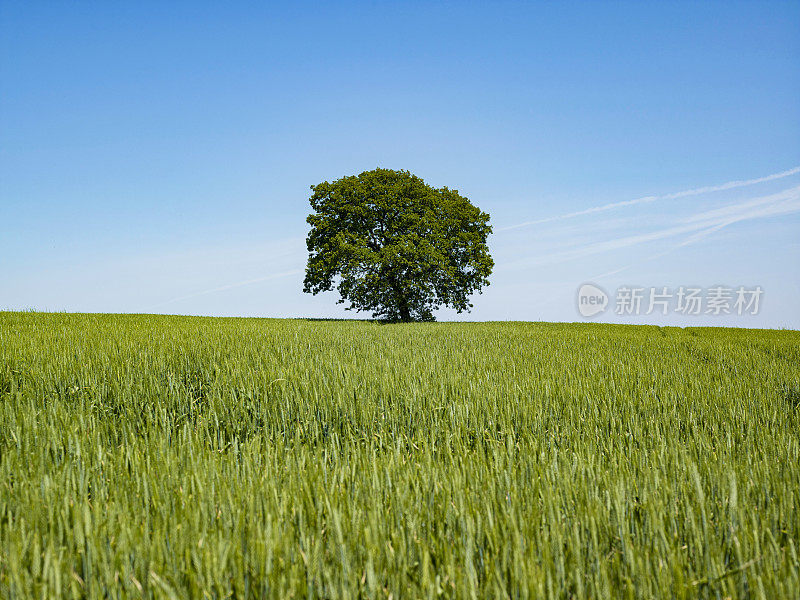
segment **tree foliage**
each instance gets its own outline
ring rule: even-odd
[[[405,321],[434,319],[433,311],[443,305],[461,312],[471,309],[470,296],[487,284],[493,265],[486,242],[491,230],[488,216],[455,190],[432,187],[407,171],[377,169],[312,186],[311,204],[313,211],[306,220],[312,226],[306,241],[309,254],[304,284],[304,292],[315,294],[336,288],[340,295],[340,303],[349,302],[348,310],[371,311],[376,318]]]

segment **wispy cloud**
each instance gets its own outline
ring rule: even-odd
[[[620,249],[687,234],[695,234],[676,247],[694,243],[731,224],[748,220],[783,215],[800,212],[800,186],[796,186],[780,192],[751,199],[747,201],[728,205],[718,209],[697,213],[687,218],[680,224],[658,230],[591,243],[567,250],[542,254],[505,264],[504,268],[511,269],[557,263],[585,257],[591,255]],[[604,274],[608,275],[625,269],[624,268]]]
[[[597,280],[612,276],[656,259],[661,258],[679,249],[699,242],[716,232],[733,223],[729,221],[713,226],[695,233],[668,249],[651,255],[621,267],[599,274],[590,277],[589,280]]]
[[[201,291],[181,296],[153,305],[151,309],[159,308],[165,305],[189,299],[224,291],[249,285],[268,281],[303,273],[303,269],[297,269],[293,270],[266,276],[242,281]]]
[[[745,187],[785,178],[800,173],[800,166],[788,170],[758,178],[746,180],[737,180],[714,186],[707,186],[661,195],[646,196],[634,199],[606,204],[568,213],[536,220],[528,221],[513,225],[496,229],[496,232],[508,231],[534,225],[543,224],[620,208],[659,201],[671,200]]]
[[[773,214],[781,214],[785,212],[793,212],[800,189],[799,185],[773,194],[754,198],[749,200],[694,214],[684,221],[691,223],[718,222],[730,219],[734,222],[739,220],[769,216]]]

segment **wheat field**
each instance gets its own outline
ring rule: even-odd
[[[364,321],[324,321],[0,312],[0,596],[19,598],[800,598],[800,332],[536,323],[436,323],[387,325]]]

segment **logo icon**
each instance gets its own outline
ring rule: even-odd
[[[592,317],[606,310],[610,299],[604,290],[593,284],[589,283],[585,283],[578,288],[577,301],[578,312],[584,317]]]

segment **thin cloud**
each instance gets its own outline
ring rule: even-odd
[[[650,232],[587,244],[581,247],[508,263],[505,268],[522,268],[568,261],[591,255],[643,244],[680,235],[696,233],[700,237],[687,242],[692,243],[722,228],[737,222],[766,217],[790,214],[800,211],[800,185],[781,192],[730,205],[714,211],[706,211],[693,215],[682,224]]]
[[[689,217],[685,222],[714,222],[731,218],[735,219],[752,213],[760,216],[766,210],[780,210],[784,203],[792,203],[800,194],[800,185],[776,193],[751,199],[747,201],[718,208],[698,213]]]
[[[666,200],[671,200],[728,190],[759,184],[784,178],[800,173],[800,166],[788,170],[754,179],[746,180],[737,180],[714,186],[706,186],[668,194],[649,196],[607,204],[560,215],[521,223],[514,225],[496,229],[497,232],[508,231],[524,227],[552,222],[596,213],[624,207]]]
[[[672,247],[664,251],[648,256],[643,259],[616,269],[590,277],[589,280],[597,280],[623,272],[629,269],[662,257],[667,255],[679,249],[696,243],[729,225],[735,221],[729,221],[708,228],[700,231],[688,237],[684,240]]]
[[[304,273],[302,269],[293,270],[258,278],[251,279],[198,292],[177,297],[152,306],[151,308],[157,308],[172,303],[197,297],[220,292],[228,290],[253,284]]]

